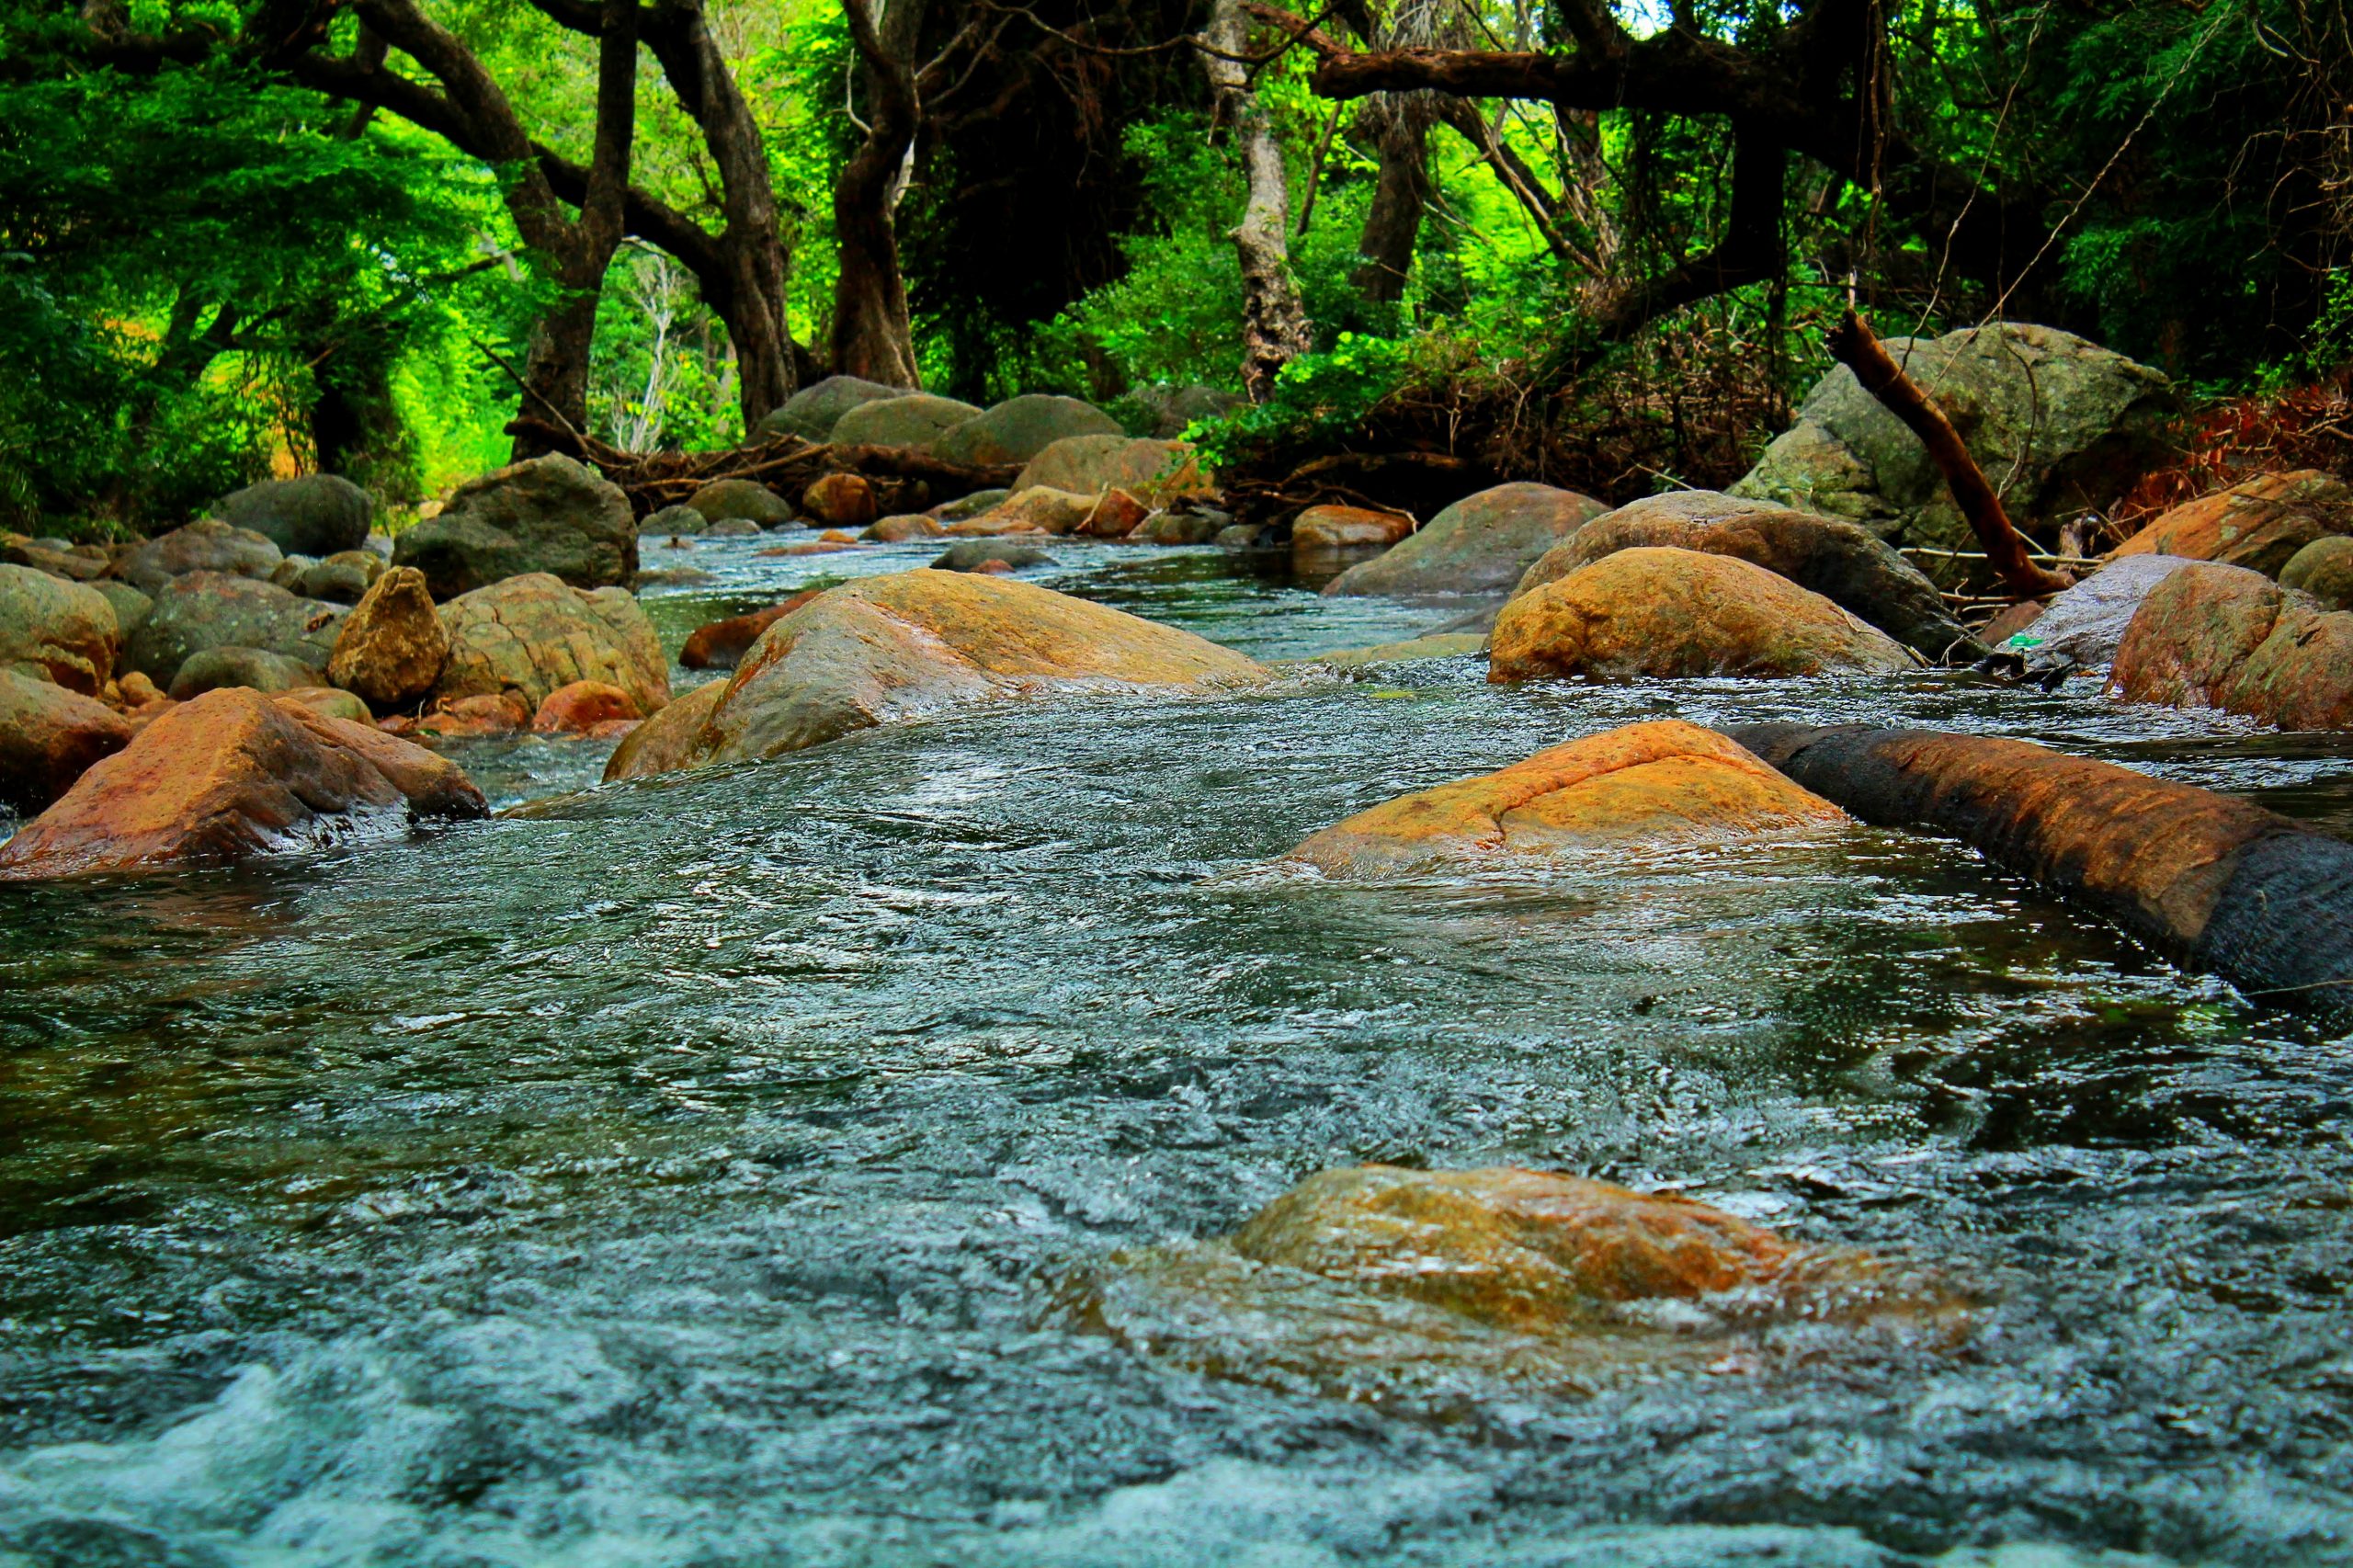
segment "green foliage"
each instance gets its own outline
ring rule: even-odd
[[[1416,348],[1411,342],[1345,333],[1328,351],[1294,358],[1279,374],[1273,394],[1262,404],[1245,407],[1221,420],[1198,424],[1190,433],[1212,470],[1231,465],[1246,454],[1269,445],[1313,446],[1324,441],[1339,444],[1363,426],[1378,403],[1403,386],[1415,368]]]

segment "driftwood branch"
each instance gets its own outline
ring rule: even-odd
[[[1851,309],[1827,335],[1826,346],[1833,358],[1854,372],[1859,383],[1922,441],[1983,547],[1990,564],[2005,583],[2024,596],[2034,597],[2063,591],[2074,585],[2073,577],[2044,569],[2030,559],[2028,546],[2012,524],[1999,496],[1971,455],[1949,418],[1895,363],[1861,315]]]
[[[623,451],[600,440],[527,415],[508,424],[508,434],[530,436],[592,466],[628,495],[640,518],[668,506],[681,504],[705,485],[724,479],[747,479],[765,484],[797,503],[811,483],[828,472],[855,472],[875,483],[879,499],[887,508],[913,500],[913,486],[922,484],[938,500],[1013,484],[1021,465],[965,465],[949,462],[910,449],[820,444],[782,434],[755,445],[712,451],[642,453]]]

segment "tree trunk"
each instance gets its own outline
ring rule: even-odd
[[[1427,143],[1427,120],[1419,105],[1392,97],[1381,107],[1375,139],[1379,166],[1378,182],[1366,216],[1358,245],[1360,262],[1351,274],[1351,284],[1369,306],[1394,305],[1403,296],[1431,187]]]
[[[1203,62],[1222,118],[1231,128],[1245,168],[1248,193],[1242,220],[1233,232],[1244,283],[1243,383],[1253,403],[1266,402],[1283,366],[1310,348],[1308,318],[1288,264],[1289,204],[1285,164],[1270,123],[1239,60],[1246,40],[1241,0],[1216,0],[1207,34]]]
[[[914,56],[923,19],[924,0],[890,0],[878,27],[865,0],[842,0],[855,46],[863,63],[870,122],[866,137],[842,170],[834,196],[838,268],[831,343],[834,370],[890,385],[915,388],[921,384],[913,347],[910,314],[897,246],[893,212],[919,124]]]

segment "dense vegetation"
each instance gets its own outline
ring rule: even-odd
[[[344,471],[399,505],[506,459],[518,411],[635,449],[735,444],[795,387],[835,369],[973,398],[1068,390],[1140,418],[1156,389],[1206,384],[1257,403],[1202,436],[1229,464],[1268,468],[1327,448],[1427,453],[1620,491],[1737,472],[1822,363],[1815,323],[1854,291],[1890,333],[2007,315],[2075,329],[2218,395],[2333,375],[2353,351],[2353,34],[2345,0],[1920,0],[1608,7],[1597,0],[1345,0],[1310,15],[1197,0],[17,0],[0,51],[0,520],[51,529],[155,528],[273,467]]]

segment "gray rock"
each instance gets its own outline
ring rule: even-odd
[[[286,553],[301,553],[319,558],[362,546],[368,535],[374,504],[366,491],[335,474],[312,474],[289,480],[262,482],[224,497],[214,507],[215,515],[227,523],[262,534]]]
[[[944,460],[970,466],[1025,465],[1055,441],[1079,436],[1124,436],[1119,423],[1101,410],[1079,399],[1048,394],[1023,394],[996,404],[952,427],[931,443],[932,453]]]
[[[2008,324],[1931,339],[1888,338],[1886,348],[1949,416],[2020,527],[2054,526],[2086,510],[2105,509],[2166,453],[2166,433],[2179,405],[2164,375],[2069,333],[2037,325]],[[1839,366],[1817,383],[1802,405],[1794,426],[1778,437],[1731,493],[1858,522],[1895,543],[1974,550],[1972,535],[1920,442]]]
[[[762,526],[747,517],[731,517],[708,523],[699,530],[703,537],[720,538],[733,537],[756,537],[764,532]]]
[[[961,541],[951,546],[929,564],[935,570],[968,573],[980,571],[995,563],[1006,569],[1018,570],[1033,566],[1051,565],[1052,558],[1043,551],[986,538]]]
[[[1420,529],[1373,559],[1349,567],[1321,590],[1328,597],[1375,596],[1416,599],[1509,594],[1532,562],[1608,507],[1586,495],[1538,483],[1513,483],[1485,490],[1447,506]]]
[[[748,520],[759,530],[791,520],[793,506],[767,486],[745,479],[720,480],[699,488],[685,505],[685,509],[694,512],[702,521],[714,525],[732,520]],[[698,528],[697,531],[715,531]]]
[[[834,427],[829,439],[835,446],[871,446],[921,449],[929,448],[943,433],[983,412],[973,404],[929,394],[914,393],[865,403],[846,411]]]
[[[390,568],[388,561],[373,552],[363,549],[342,551],[303,569],[290,589],[304,597],[338,604],[356,604],[370,585]]]
[[[153,598],[126,583],[111,579],[101,579],[86,585],[106,598],[114,612],[121,641],[126,642],[145,620],[153,608]]]
[[[120,631],[110,604],[97,590],[29,567],[0,563],[0,668],[55,684],[85,696],[96,696],[103,690],[118,665]]]
[[[2130,622],[2150,593],[2174,573],[2195,562],[2185,557],[2142,554],[2120,558],[2053,597],[2028,629],[2007,639],[1997,651],[2021,658],[2029,674],[2051,678],[2111,665]]]
[[[762,435],[792,435],[815,442],[827,441],[840,417],[857,405],[904,396],[907,389],[892,387],[853,376],[836,375],[816,381],[796,392],[782,407],[771,413],[759,426]]]
[[[128,645],[126,663],[167,690],[185,662],[198,652],[219,647],[253,648],[281,654],[322,669],[326,664],[347,610],[343,607],[301,598],[269,583],[222,573],[198,571],[169,579],[155,597],[153,610]]]
[[[625,494],[593,471],[562,454],[551,454],[494,472],[459,487],[440,514],[399,536],[393,563],[419,568],[438,603],[509,577],[546,572],[578,588],[626,584],[637,573],[638,528]]]
[[[319,563],[317,558],[305,554],[294,554],[282,557],[278,566],[267,579],[274,584],[295,592],[304,572]]]
[[[1006,488],[993,488],[978,491],[932,508],[926,515],[943,523],[954,523],[984,515],[1009,498],[1014,492]]]
[[[204,692],[223,687],[243,687],[270,694],[324,685],[323,670],[295,658],[260,649],[233,646],[220,646],[199,651],[184,660],[169,685],[168,695],[176,700],[186,700]]]
[[[2319,539],[2300,548],[2279,574],[2280,585],[2310,594],[2331,610],[2353,608],[2353,537],[2336,535]]]
[[[124,557],[117,574],[152,597],[174,576],[198,572],[222,573],[267,581],[284,558],[278,547],[265,536],[216,519],[202,519],[142,542]]]

